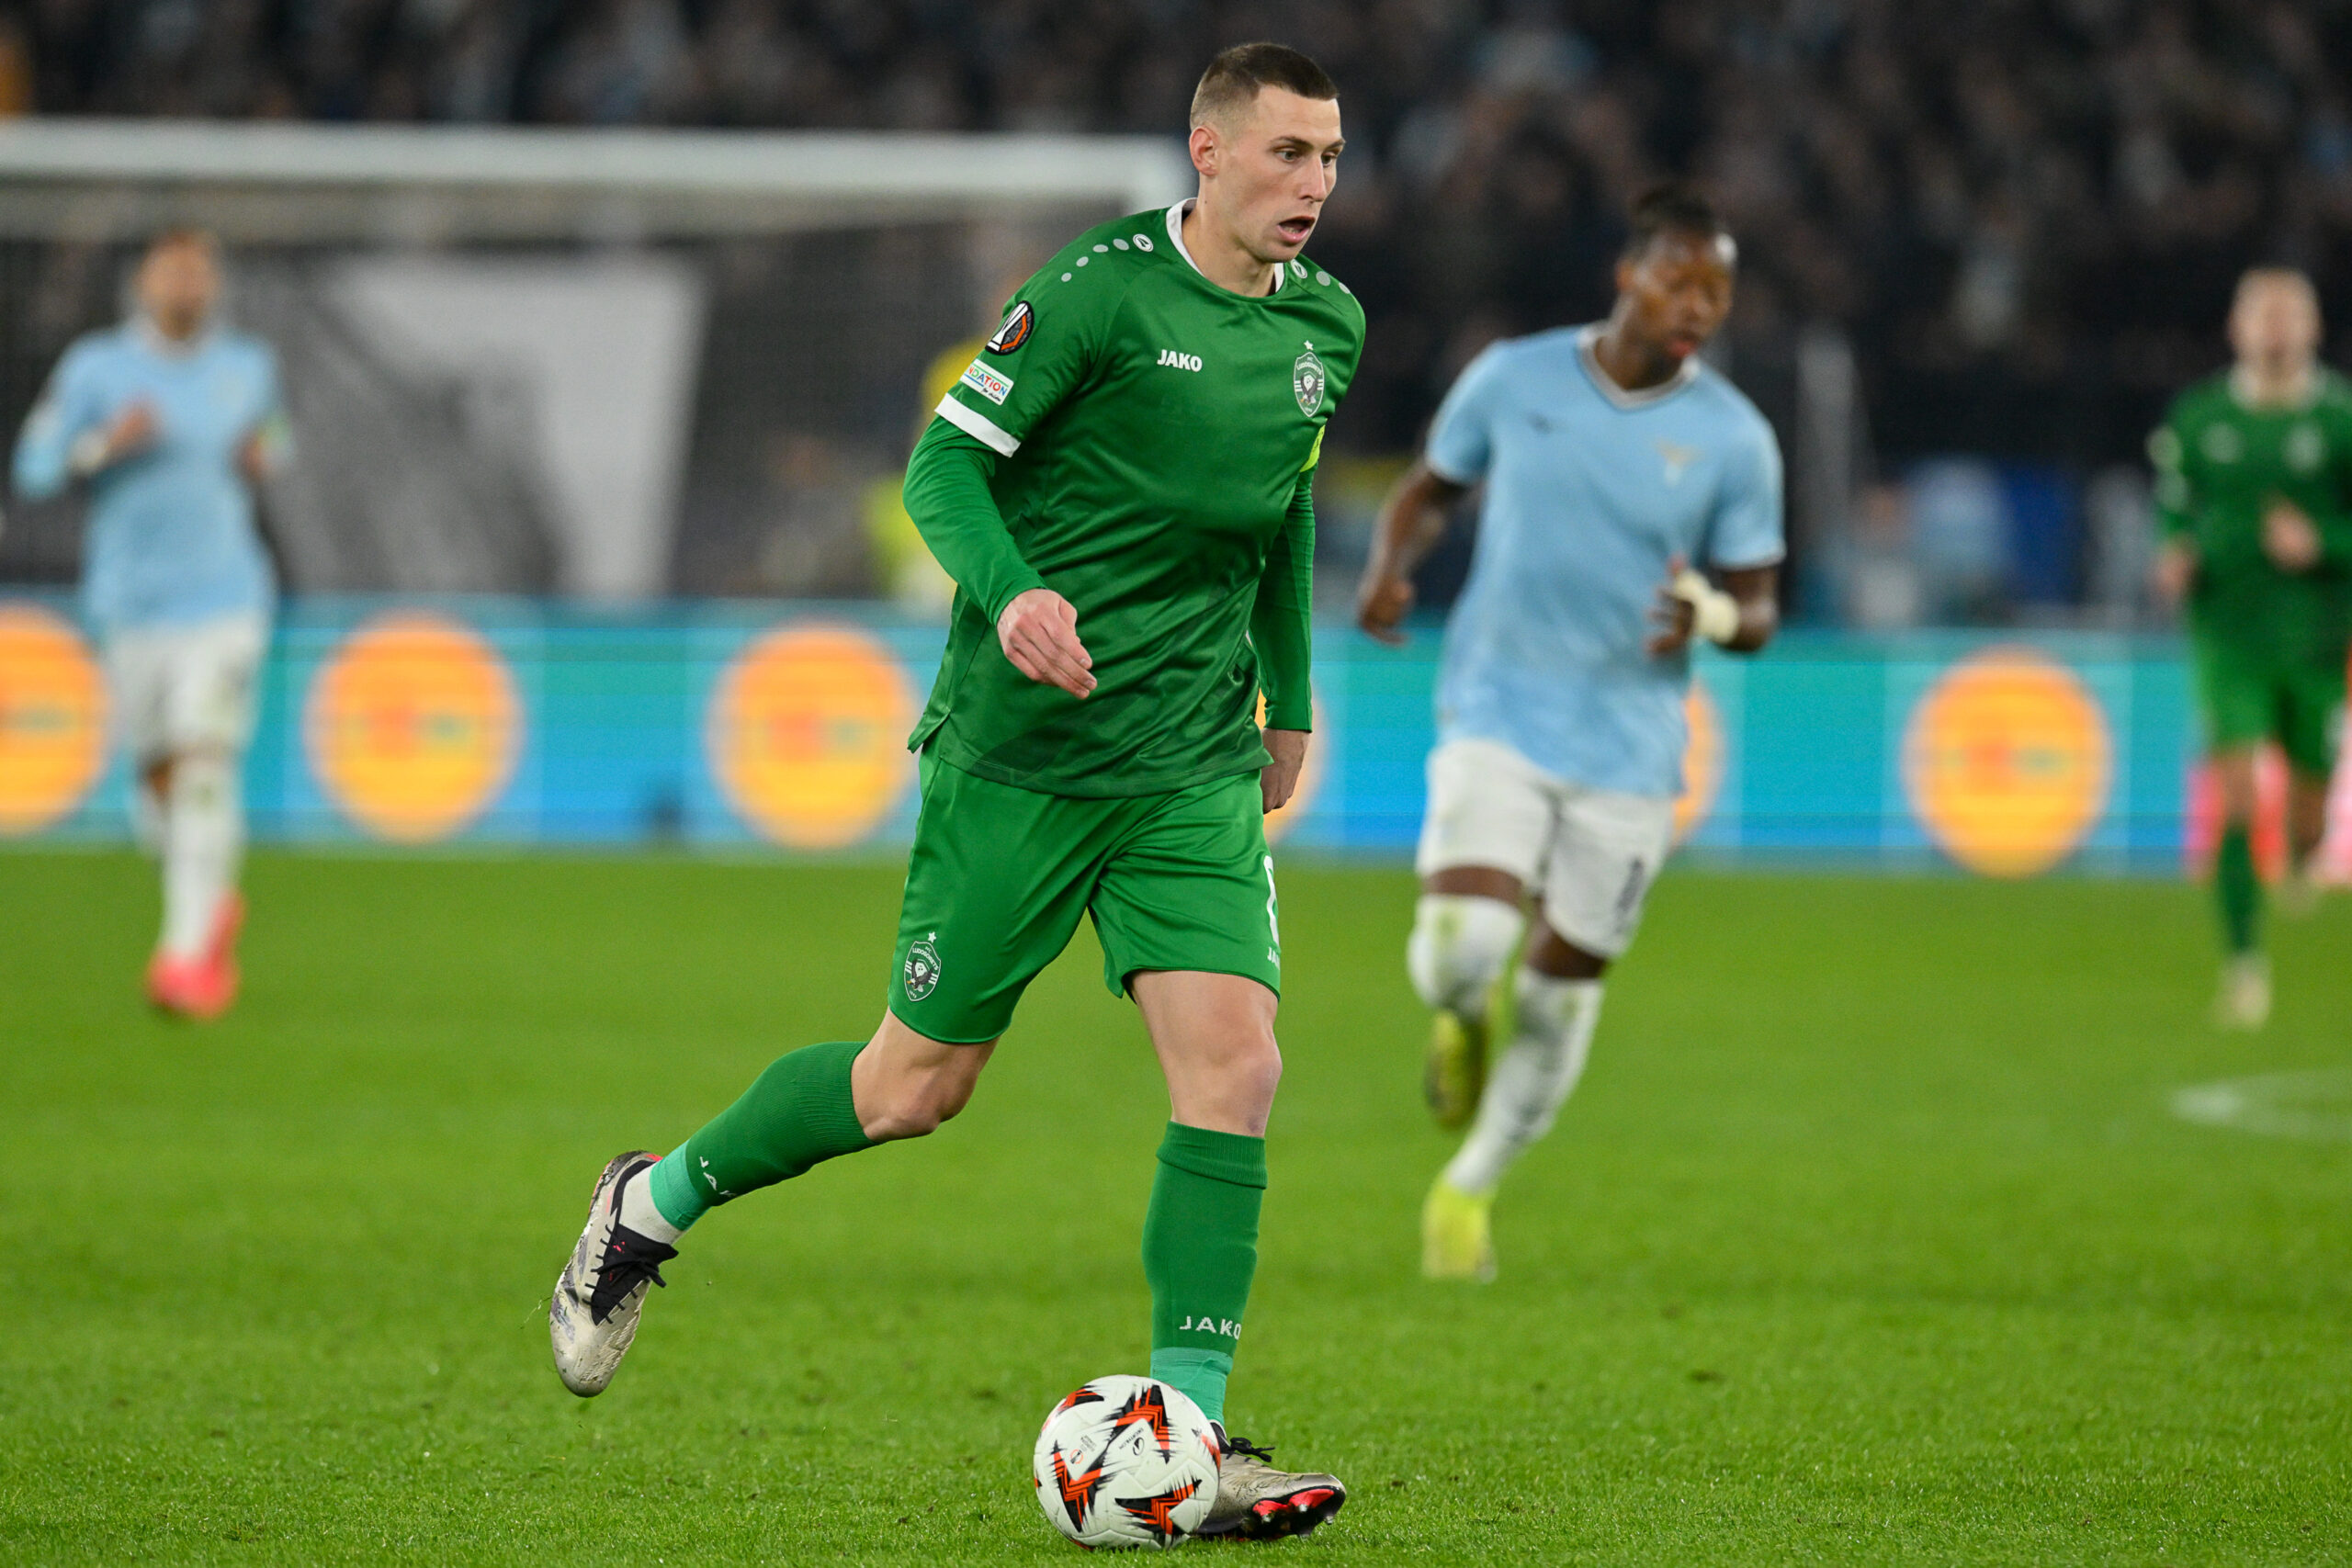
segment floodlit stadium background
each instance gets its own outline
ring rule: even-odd
[[[2313,270],[2338,332],[2352,320],[2352,15],[2321,6],[1738,6],[1726,4],[837,6],[633,0],[556,6],[428,0],[247,8],[151,1],[0,13],[1,420],[12,434],[66,342],[117,315],[133,247],[165,220],[212,225],[231,246],[234,316],[279,345],[303,457],[266,499],[290,602],[271,662],[250,791],[257,833],[275,840],[774,846],[787,853],[886,852],[908,829],[911,771],[899,744],[939,650],[940,583],[896,502],[896,477],[922,413],[1016,278],[1074,228],[1187,189],[1176,132],[1193,71],[1220,42],[1265,34],[1308,46],[1340,80],[1351,145],[1315,255],[1355,288],[1372,320],[1365,371],[1335,425],[1320,502],[1317,758],[1311,790],[1282,827],[1295,846],[1396,855],[1418,822],[1434,626],[1399,655],[1352,633],[1346,605],[1375,504],[1453,372],[1489,338],[1599,313],[1624,200],[1660,173],[1696,174],[1742,235],[1741,300],[1718,361],[1774,420],[1790,463],[1792,632],[1763,660],[1702,663],[1686,831],[1711,856],[1962,867],[1984,874],[2177,869],[2199,850],[2192,730],[2173,635],[2143,592],[2150,533],[2141,441],[2173,389],[2221,363],[2220,319],[2238,268],[2283,256]],[[12,508],[0,544],[0,834],[105,840],[127,832],[122,773],[105,755],[105,694],[73,615],[79,520],[73,506]],[[1423,574],[1430,604],[1447,601],[1466,558],[1465,529]]]

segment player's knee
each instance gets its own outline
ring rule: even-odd
[[[1511,904],[1482,896],[1425,893],[1418,902],[1415,925],[1408,944],[1408,969],[1413,986],[1425,1005],[1462,1012],[1483,1013],[1489,990],[1508,964],[1524,929],[1524,914]]]

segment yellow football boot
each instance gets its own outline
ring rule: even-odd
[[[1451,1129],[1466,1125],[1475,1114],[1482,1093],[1486,1071],[1487,1030],[1484,1020],[1470,1020],[1448,1009],[1435,1012],[1425,1064],[1424,1097],[1438,1125]]]
[[[1496,1266],[1490,1234],[1491,1196],[1476,1197],[1454,1189],[1442,1174],[1430,1190],[1422,1213],[1422,1271],[1428,1279],[1488,1282],[1495,1277]]]

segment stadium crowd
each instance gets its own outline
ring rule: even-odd
[[[2219,361],[2214,324],[2229,277],[2251,256],[2286,256],[2341,276],[2352,228],[2352,6],[2332,0],[2199,5],[2183,0],[1977,0],[1924,7],[1883,0],[1381,0],[1377,3],[1049,0],[32,0],[8,14],[0,45],[0,102],[40,112],[721,126],[1165,130],[1180,118],[1194,71],[1220,42],[1261,34],[1307,46],[1341,81],[1351,135],[1347,192],[1317,247],[1374,309],[1373,359],[1350,407],[1358,446],[1393,449],[1408,442],[1444,380],[1483,338],[1597,310],[1616,217],[1630,193],[1664,170],[1702,175],[1748,239],[1740,340],[1758,343],[1796,321],[1831,320],[1854,329],[1881,444],[1896,451],[1962,447],[2091,461],[2130,451],[2165,390]]]

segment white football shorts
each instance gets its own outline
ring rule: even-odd
[[[175,753],[202,750],[241,753],[250,739],[254,720],[257,676],[267,637],[266,620],[258,614],[239,614],[189,625],[146,627],[116,633],[106,640],[105,661],[117,734],[134,763],[141,766]]]
[[[1428,760],[1429,801],[1415,864],[1419,874],[1464,866],[1492,867],[1509,873],[1542,899],[1544,922],[1566,942],[1597,957],[1615,959],[1630,946],[1648,890],[1673,845],[1673,800],[1584,787],[1549,775],[1506,744],[1466,738],[1440,744]]]

